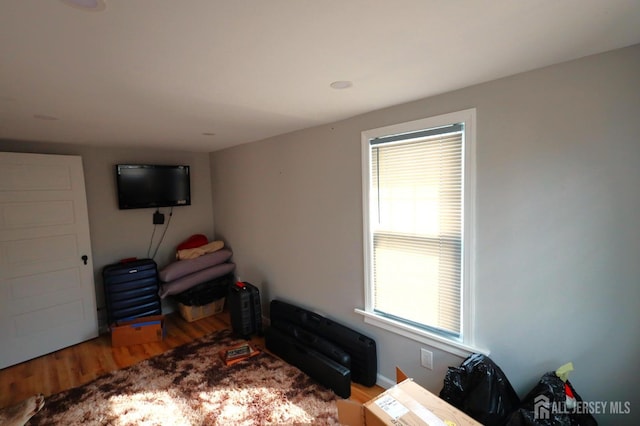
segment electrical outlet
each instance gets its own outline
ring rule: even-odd
[[[427,349],[421,348],[421,365],[426,368],[430,370],[433,370],[433,353]]]

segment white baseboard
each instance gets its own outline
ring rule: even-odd
[[[396,381],[388,378],[380,374],[377,374],[377,379],[376,384],[381,387],[385,389],[388,389],[396,385]]]

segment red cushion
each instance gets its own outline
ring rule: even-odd
[[[202,234],[194,234],[184,241],[177,246],[177,250],[181,250],[195,248],[202,246],[208,243],[208,240],[206,236]]]

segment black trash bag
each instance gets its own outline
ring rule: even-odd
[[[565,383],[553,372],[545,373],[536,386],[524,398],[520,408],[512,414],[506,426],[597,426],[597,422],[593,416],[585,410],[578,410],[572,409],[570,404],[567,404],[567,393],[565,389]],[[577,403],[583,401],[568,380],[567,383]]]
[[[489,358],[481,354],[472,354],[458,367],[449,367],[444,380],[444,386],[439,395],[443,399],[485,425],[490,426],[504,425],[511,413],[518,409],[520,400],[517,394],[501,369]]]

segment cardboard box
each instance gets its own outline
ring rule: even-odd
[[[463,412],[454,407],[414,382],[398,370],[397,384],[364,404],[349,400],[338,400],[338,411],[340,424],[351,426],[387,426],[391,425],[422,426],[482,426],[481,424]]]
[[[224,297],[208,304],[200,306],[191,306],[178,303],[179,310],[182,317],[189,322],[192,322],[197,320],[203,318],[220,313],[223,311],[225,301]]]
[[[135,344],[148,343],[163,340],[165,332],[165,322],[163,314],[162,315],[148,316],[126,321],[120,321],[111,326],[112,347],[126,346]]]

